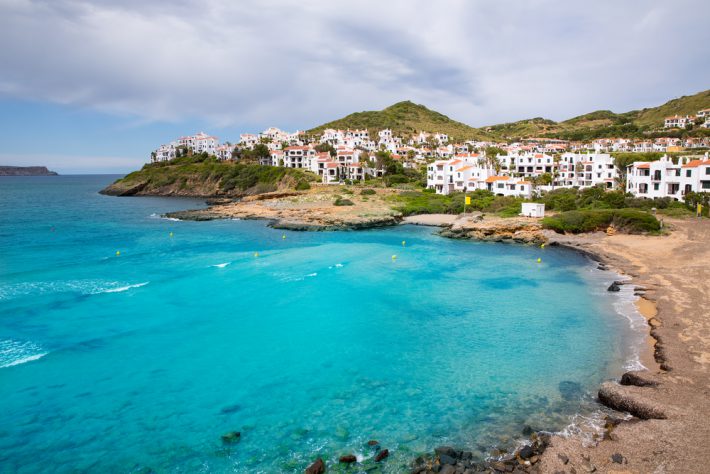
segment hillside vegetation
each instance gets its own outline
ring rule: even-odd
[[[205,155],[193,155],[166,162],[147,164],[143,168],[120,179],[101,191],[104,194],[124,196],[141,195],[212,197],[218,196],[235,197],[282,190],[303,189],[309,187],[309,183],[317,180],[317,175],[299,169],[265,166],[253,163],[222,162]]]
[[[699,93],[674,99],[660,106],[622,113],[617,113],[607,110],[601,110],[578,116],[564,121],[557,122],[539,117],[532,119],[483,127],[485,131],[500,139],[509,138],[524,138],[537,137],[560,138],[574,140],[582,140],[609,137],[643,137],[650,132],[662,130],[665,117],[675,115],[695,115],[699,110],[710,108],[710,89]],[[702,134],[707,132],[699,130],[689,133]],[[668,135],[669,131],[664,131],[661,135]]]
[[[388,128],[393,130],[395,135],[404,136],[410,136],[421,131],[432,133],[445,133],[453,139],[461,140],[466,139],[483,138],[488,135],[480,130],[451,119],[445,115],[409,101],[402,101],[380,111],[367,111],[354,113],[340,119],[332,121],[311,129],[306,133],[313,134],[320,133],[327,128],[340,129],[368,129],[373,137],[377,131]]]

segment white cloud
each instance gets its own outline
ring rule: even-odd
[[[489,2],[454,0],[446,2],[401,1],[247,1],[189,0],[166,2],[57,0],[53,1],[0,0],[0,94],[7,97],[54,102],[153,120],[204,119],[217,126],[270,124],[306,128],[353,111],[380,108],[408,98],[475,126],[542,115],[558,120],[603,107],[623,111],[631,108],[654,105],[678,95],[706,89],[710,68],[705,49],[710,35],[704,23],[710,15],[710,3],[703,1],[608,1],[586,2],[551,0]]]

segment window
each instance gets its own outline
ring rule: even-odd
[[[654,183],[654,190],[659,190],[659,183]]]
[[[710,181],[702,181],[702,189],[710,189]]]
[[[705,169],[705,173],[706,175],[710,175],[710,167],[706,167]]]
[[[686,177],[691,177],[691,170],[689,169],[687,170],[686,171]]]

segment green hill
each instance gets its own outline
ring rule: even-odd
[[[361,129],[366,128],[372,133],[387,128],[392,129],[396,135],[408,137],[421,131],[432,133],[438,132],[447,134],[454,139],[463,139],[482,138],[488,135],[484,131],[469,126],[451,119],[443,114],[433,111],[422,105],[416,104],[410,101],[402,101],[380,111],[367,111],[354,113],[340,119],[323,124],[308,131],[309,134],[317,134],[328,128],[339,129]]]
[[[695,115],[699,110],[710,108],[710,89],[690,96],[684,96],[670,101],[660,106],[622,113],[617,113],[607,110],[600,110],[559,122],[546,119],[539,118],[489,126],[482,129],[501,139],[538,137],[559,138],[578,140],[606,137],[642,137],[647,134],[662,130],[665,117],[673,115]],[[699,131],[695,133],[706,133]]]

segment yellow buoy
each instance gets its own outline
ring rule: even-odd
[[[284,235],[286,234],[282,235],[282,239],[285,240],[286,239],[286,235]]]
[[[116,251],[116,256],[120,256],[120,251]]]
[[[170,232],[169,235],[171,237],[173,237],[173,232]]]
[[[545,248],[545,244],[543,242],[540,246],[541,249],[544,249]]]
[[[259,253],[257,252],[255,252],[254,255],[254,257],[259,257]]]
[[[396,255],[392,255],[392,260],[396,260],[397,258],[397,256]]]
[[[541,258],[538,258],[537,261],[537,263],[541,263]]]
[[[403,247],[406,246],[406,240],[405,242],[403,239],[402,244]]]

